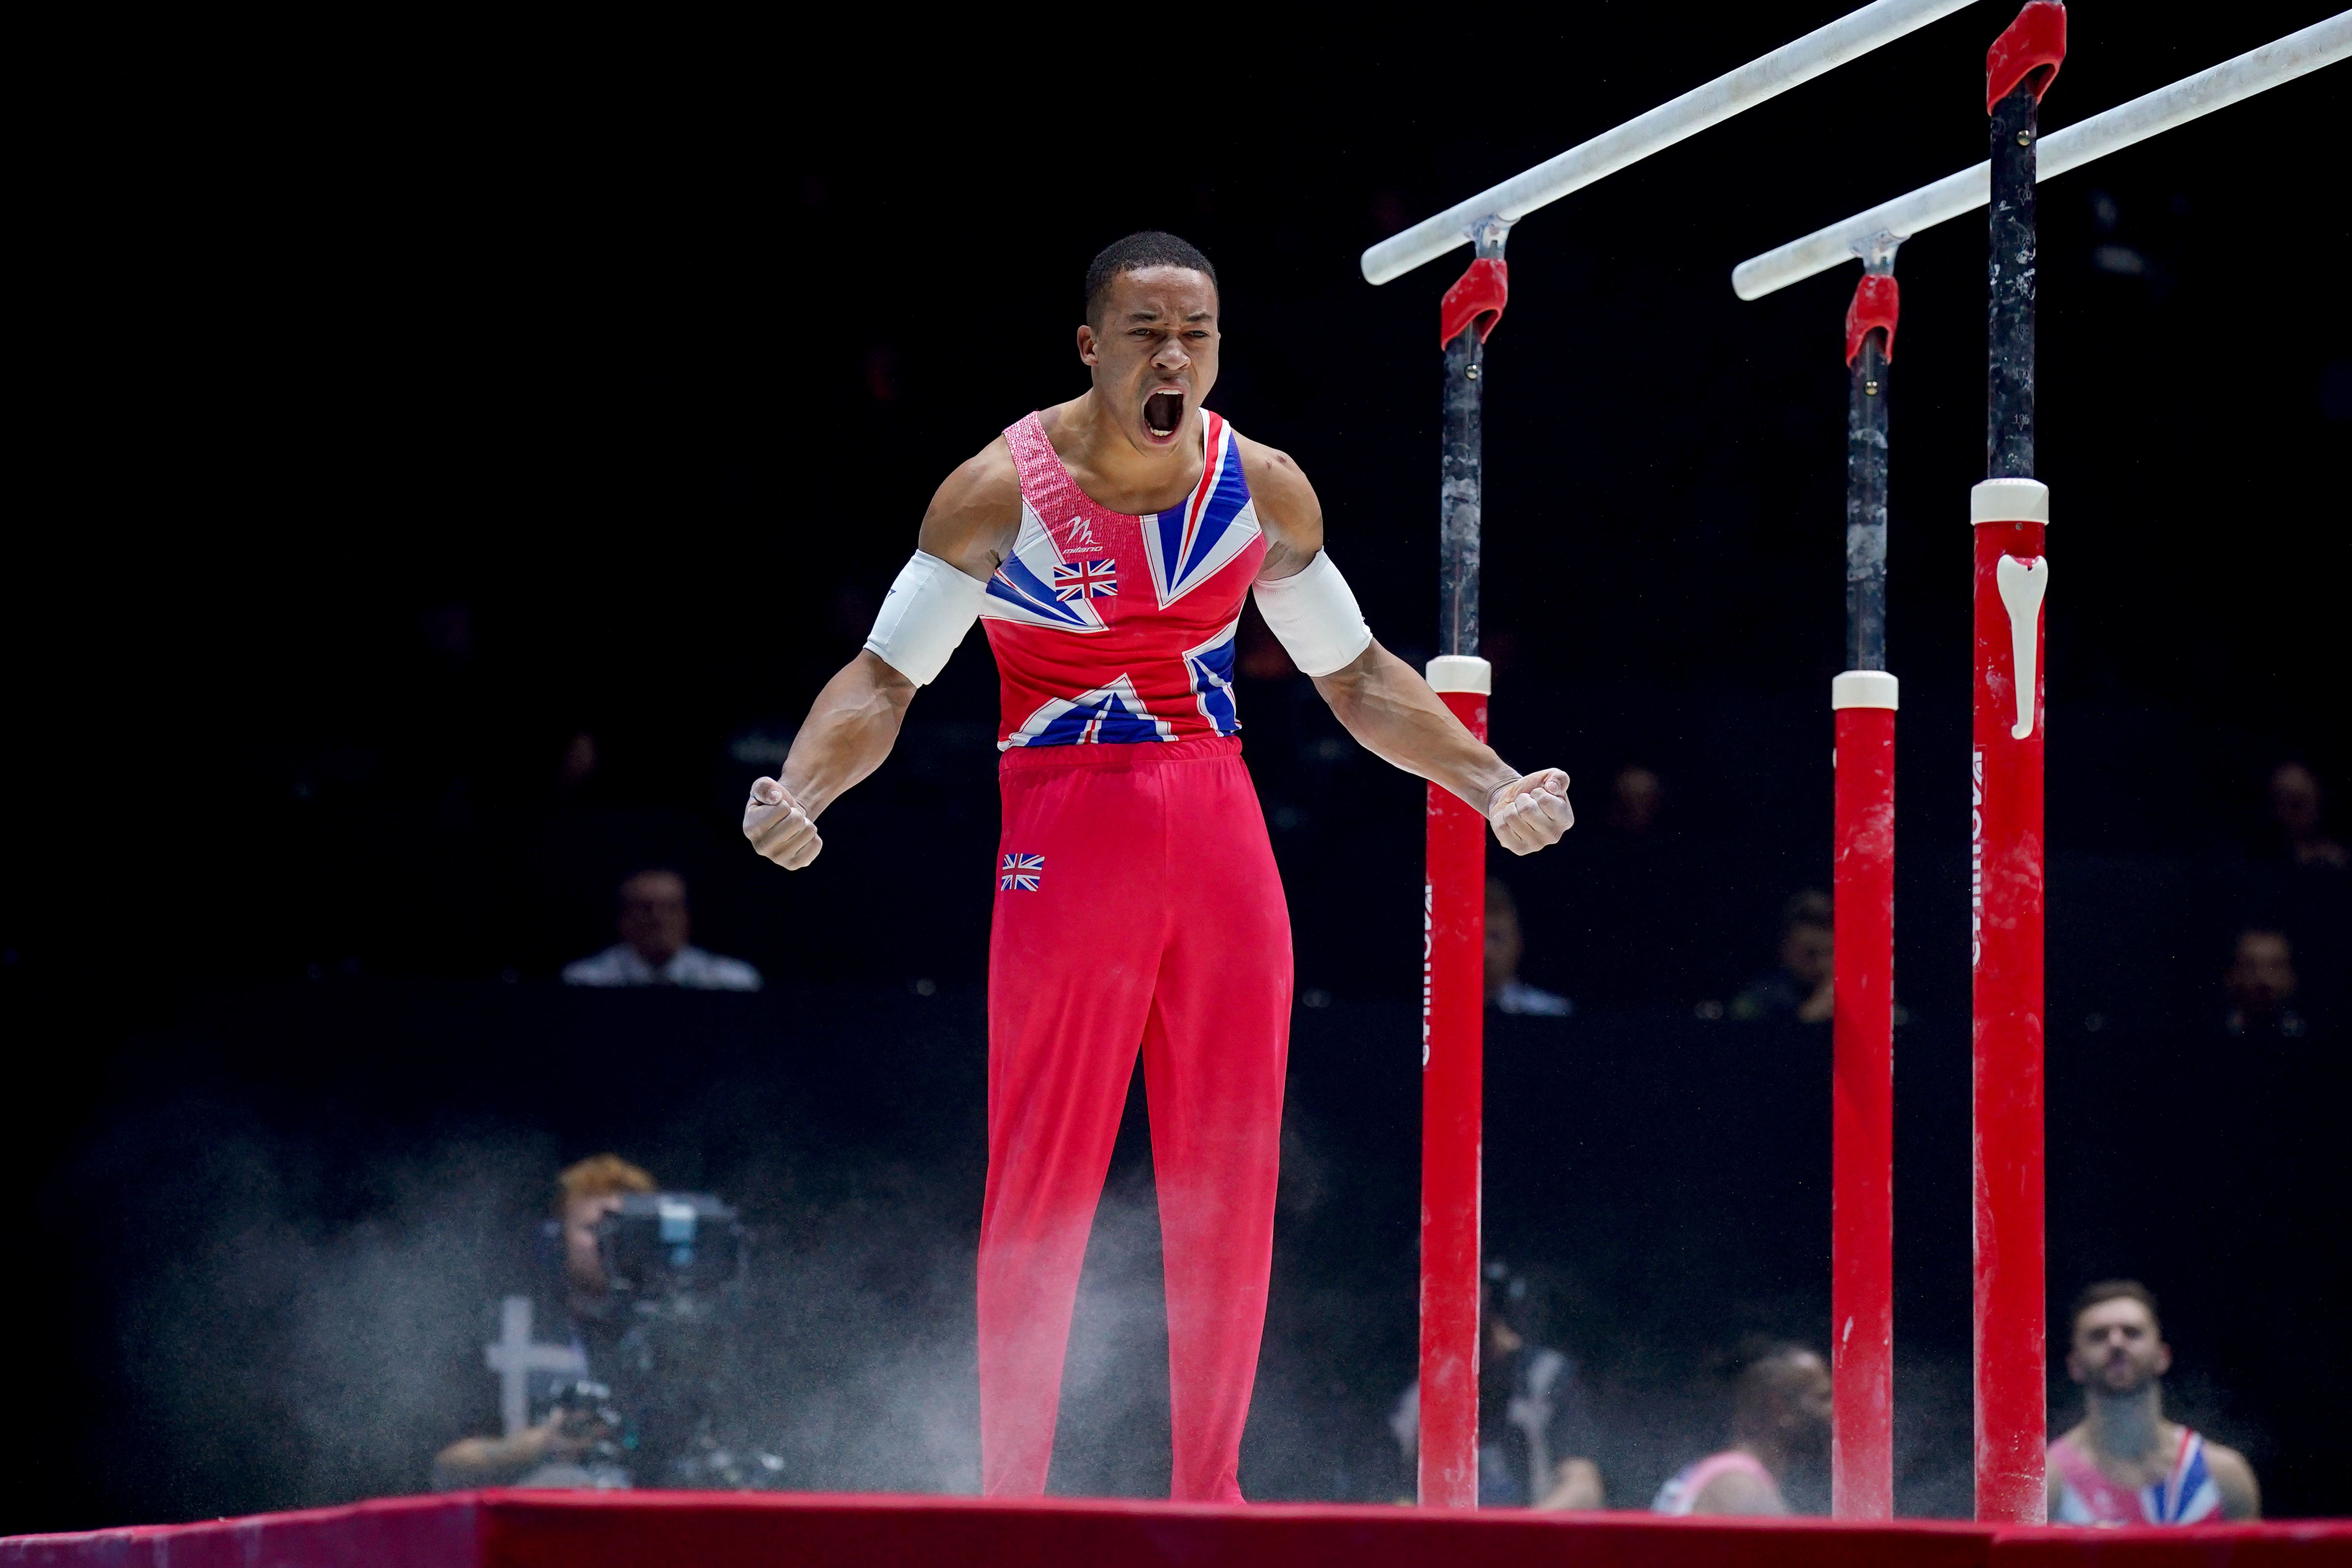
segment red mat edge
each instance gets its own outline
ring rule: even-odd
[[[493,1542],[553,1534],[660,1531],[665,1524],[744,1527],[777,1513],[886,1530],[894,1518],[935,1528],[953,1522],[987,1530],[992,1519],[1021,1534],[1038,1528],[1077,1529],[1191,1521],[1222,1536],[1221,1523],[1255,1536],[1265,1526],[1294,1545],[1316,1524],[1366,1527],[1401,1545],[1447,1541],[1465,1546],[1585,1534],[1593,1545],[1643,1537],[1654,1546],[1724,1550],[1742,1537],[1768,1559],[1784,1559],[1798,1537],[1852,1549],[1864,1535],[1888,1548],[1913,1542],[1940,1560],[1969,1541],[1982,1543],[1976,1560],[2025,1568],[2030,1564],[2352,1560],[2352,1520],[2324,1520],[2173,1528],[1994,1527],[1954,1521],[1858,1521],[1813,1519],[1671,1519],[1627,1511],[1558,1516],[1514,1510],[1423,1510],[1384,1505],[1293,1503],[1220,1505],[1110,1499],[987,1500],[966,1496],[835,1493],[774,1494],[488,1490],[373,1500],[333,1507],[198,1521],[0,1539],[0,1564],[131,1563],[152,1561],[142,1545],[191,1548],[237,1542],[242,1558],[270,1536],[288,1546],[313,1541],[331,1562],[386,1533],[455,1549],[454,1561],[505,1561]]]

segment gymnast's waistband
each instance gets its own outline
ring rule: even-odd
[[[1240,757],[1242,747],[1239,736],[1213,736],[1171,742],[1142,742],[1020,747],[1003,751],[1000,759],[1000,776],[1061,768],[1134,770]]]

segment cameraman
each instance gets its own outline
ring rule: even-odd
[[[438,1453],[434,1463],[434,1488],[444,1490],[498,1486],[586,1486],[627,1484],[621,1475],[591,1470],[580,1461],[605,1433],[601,1416],[558,1401],[551,1410],[533,1412],[540,1419],[505,1437],[464,1437]],[[659,1187],[649,1173],[613,1154],[602,1154],[572,1165],[558,1176],[555,1210],[560,1230],[567,1296],[566,1332],[582,1361],[581,1379],[598,1375],[591,1342],[608,1337],[582,1331],[611,1319],[611,1292],[598,1248],[598,1222],[620,1208],[625,1194],[654,1194]]]

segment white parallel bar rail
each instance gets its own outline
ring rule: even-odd
[[[1363,276],[1380,286],[1466,243],[1482,222],[1498,217],[1507,224],[1830,70],[1971,4],[1973,0],[1875,0],[1846,16],[1366,249],[1360,261]]]
[[[2347,11],[2042,138],[2036,153],[2038,183],[2352,55],[2352,11]],[[1985,206],[1989,200],[1989,163],[1981,163],[1739,264],[1732,272],[1733,289],[1742,300],[1757,299],[1849,260],[1877,235],[1906,239],[1928,227]]]

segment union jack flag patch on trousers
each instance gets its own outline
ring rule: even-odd
[[[999,881],[1000,889],[1006,891],[1038,891],[1040,884],[1044,858],[1043,854],[1027,854],[1007,853],[1003,857]]]

